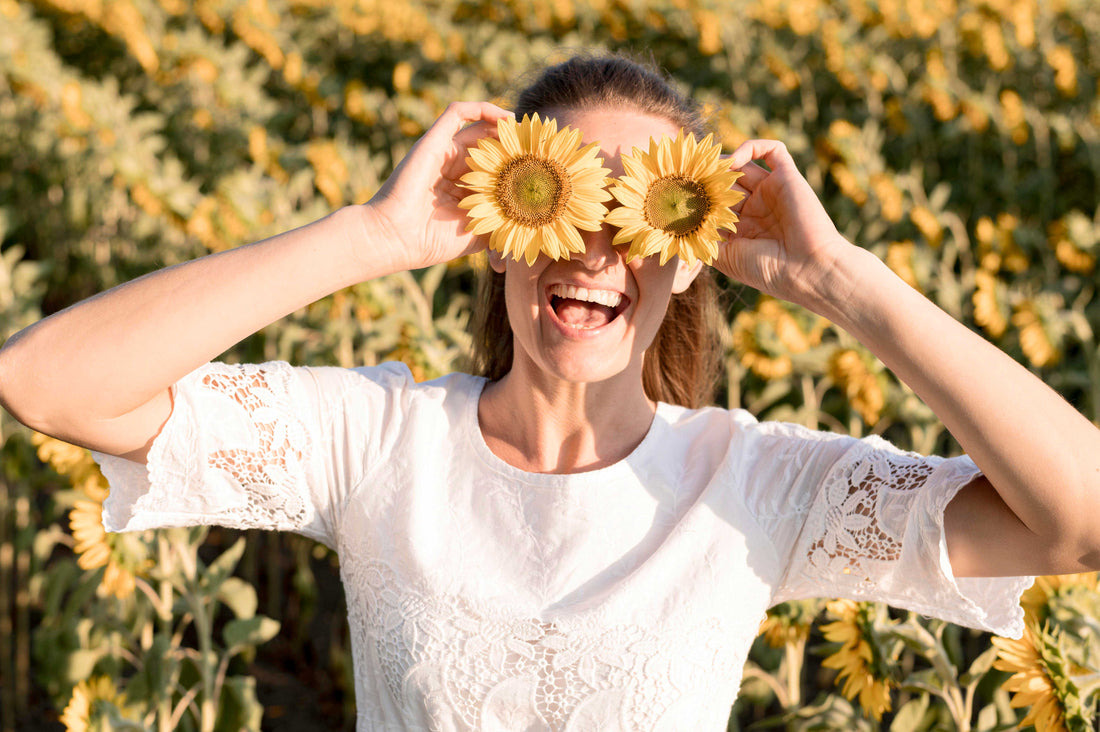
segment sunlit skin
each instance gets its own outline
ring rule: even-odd
[[[701,266],[685,267],[678,259],[661,266],[657,257],[638,258],[626,264],[627,246],[611,247],[616,228],[605,225],[600,232],[582,232],[587,251],[573,259],[554,261],[543,255],[531,265],[489,254],[493,268],[506,274],[506,301],[515,344],[512,369],[503,379],[487,387],[478,409],[484,438],[492,451],[507,462],[532,472],[574,472],[598,468],[622,459],[645,437],[656,407],[642,389],[642,360],[664,317],[671,294],[686,289]],[[584,143],[599,141],[605,166],[622,175],[621,154],[649,144],[650,138],[677,134],[679,128],[664,118],[620,111],[591,110],[552,113],[560,124],[582,130]],[[561,322],[550,305],[549,288],[556,283],[620,292],[625,298],[612,321],[598,328],[578,329]],[[530,405],[521,411],[512,408],[515,404]]]

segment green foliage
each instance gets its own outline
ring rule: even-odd
[[[710,0],[159,0],[0,0],[0,337],[5,338],[47,313],[155,268],[245,243],[313,220],[344,204],[366,201],[449,100],[510,100],[528,71],[580,49],[645,51],[702,103],[727,150],[752,136],[783,139],[847,236],[877,254],[912,285],[1038,373],[1092,419],[1100,421],[1100,303],[1095,294],[1100,244],[1100,7],[1087,0],[762,0],[748,4]],[[159,569],[137,578],[149,586],[124,600],[104,592],[107,568],[80,569],[61,521],[79,494],[28,455],[27,436],[5,415],[0,533],[0,613],[27,630],[35,613],[37,679],[62,709],[77,682],[105,674],[126,687],[125,701],[102,701],[118,718],[253,730],[261,724],[254,681],[238,670],[276,627],[256,610],[280,605],[281,597],[258,597],[236,543],[202,571],[192,558],[205,533],[168,532],[143,538]],[[929,409],[852,338],[807,313],[732,285],[726,402],[767,417],[857,434],[882,433],[903,448],[950,454],[958,449]],[[465,352],[475,259],[355,285],[289,316],[233,348],[224,358],[351,366],[400,358],[422,379],[455,369]],[[989,638],[908,616],[874,627],[899,687],[883,725],[893,730],[1009,729],[1017,723],[999,670],[990,670]],[[764,718],[789,729],[872,729],[880,727],[827,684],[820,687],[818,606],[782,608],[781,649],[758,642],[731,728]],[[1048,621],[1070,669],[1098,669],[1095,583],[1052,593]],[[291,538],[277,540],[308,613],[316,602],[311,552]],[[0,676],[18,679],[30,649],[3,641]],[[1062,706],[1087,712],[1095,702],[1091,677],[1085,671]],[[185,617],[202,643],[187,647],[178,630]]]

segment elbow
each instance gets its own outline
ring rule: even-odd
[[[1100,532],[1091,518],[1100,514],[1100,484],[1082,494],[1083,498],[1080,502],[1066,502],[1079,507],[1064,515],[1063,521],[1049,533],[1050,539],[1050,555],[1060,558],[1059,565],[1065,567],[1064,571],[1058,573],[1074,573],[1100,570]]]
[[[19,422],[32,429],[48,433],[48,420],[42,411],[45,401],[38,393],[39,389],[35,385],[35,369],[27,361],[18,342],[20,334],[13,335],[0,349],[0,406]]]

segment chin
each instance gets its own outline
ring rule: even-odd
[[[575,354],[570,355],[550,353],[545,356],[540,370],[545,374],[569,383],[579,384],[600,383],[619,378],[629,378],[632,371],[629,360],[624,360],[620,363],[618,359],[601,354],[589,352],[580,357]],[[640,367],[637,378],[640,382]]]

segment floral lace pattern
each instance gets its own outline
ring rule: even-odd
[[[683,704],[734,696],[744,652],[722,619],[713,618],[691,627],[646,628],[636,624],[609,625],[575,615],[552,621],[495,614],[477,608],[463,597],[429,597],[415,592],[384,562],[363,560],[354,554],[343,565],[353,643],[371,650],[365,655],[376,659],[387,698],[401,710],[406,729],[503,730],[644,730],[679,729]],[[374,696],[362,689],[360,717],[383,729],[385,723],[380,709],[371,709]]]
[[[306,520],[306,506],[301,487],[305,482],[304,460],[310,449],[310,436],[303,424],[287,407],[290,401],[288,375],[283,370],[246,365],[237,369],[212,371],[203,375],[200,383],[203,388],[235,402],[253,428],[247,446],[215,450],[205,457],[209,468],[226,472],[244,491],[247,504],[223,517],[236,528],[263,527],[290,529],[301,526]]]
[[[820,534],[809,547],[809,565],[822,572],[832,572],[838,563],[843,565],[840,570],[841,575],[854,575],[870,582],[874,564],[898,561],[900,556],[903,536],[912,499],[925,483],[933,471],[933,464],[918,455],[881,449],[861,455],[859,460],[849,460],[827,477],[822,488],[823,497],[806,523]]]

